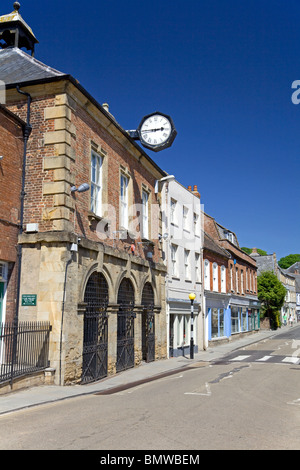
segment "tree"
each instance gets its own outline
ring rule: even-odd
[[[241,247],[241,249],[245,252],[250,255],[252,253],[252,249],[247,247]],[[258,255],[259,253],[262,257],[263,256],[267,255],[267,252],[261,249],[257,249]]]
[[[300,254],[291,254],[287,256],[282,258],[278,261],[279,266],[283,269],[287,269],[288,268],[295,263],[300,261]]]
[[[280,320],[280,310],[284,303],[286,292],[285,288],[277,278],[273,272],[269,271],[265,271],[260,274],[257,279],[257,283],[258,297],[262,305],[261,312],[263,316],[267,316],[270,320],[270,324],[272,328],[277,329],[281,325]]]

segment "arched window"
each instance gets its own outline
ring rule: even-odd
[[[205,260],[204,263],[204,287],[206,290],[210,290],[210,264],[208,260]]]
[[[213,291],[217,291],[219,290],[218,287],[218,267],[217,263],[213,263]]]
[[[226,293],[226,269],[224,265],[222,266],[221,267],[221,291],[222,293]]]

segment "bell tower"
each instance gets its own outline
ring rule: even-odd
[[[0,17],[0,48],[5,49],[9,47],[26,48],[31,54],[31,56],[34,56],[35,44],[39,43],[32,30],[23,19],[19,12],[20,8],[20,3],[15,1],[13,5],[14,9],[12,13],[4,15]]]

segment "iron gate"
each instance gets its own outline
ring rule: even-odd
[[[134,322],[135,314],[133,310],[134,306],[134,291],[130,280],[125,278],[121,283],[118,294],[118,299],[119,309],[117,317],[117,356],[116,371],[119,372],[134,367]]]
[[[82,378],[82,383],[88,383],[93,382],[107,376],[108,350],[108,319],[107,315],[108,297],[108,285],[103,275],[99,273],[95,272],[90,277],[86,287],[84,301],[87,305],[84,317],[83,359]]]
[[[154,302],[154,294],[153,289],[150,283],[146,283],[143,290],[142,299],[143,310],[142,317],[142,357],[146,362],[150,362],[155,360],[155,325]]]

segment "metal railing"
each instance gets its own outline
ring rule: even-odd
[[[29,374],[44,369],[48,367],[49,347],[49,339],[52,326],[47,322],[24,322],[17,325],[13,323],[6,323],[0,324],[0,383],[8,381],[12,383],[15,378]]]

